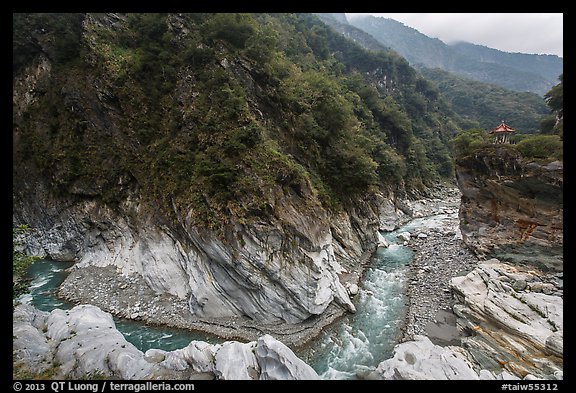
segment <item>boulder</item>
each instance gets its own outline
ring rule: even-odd
[[[261,380],[315,380],[319,379],[318,374],[310,366],[300,359],[284,344],[269,335],[264,335],[258,339],[255,352],[256,357],[261,370],[260,377]]]
[[[413,341],[408,341],[397,345],[394,349],[394,357],[384,361],[379,364],[374,373],[380,379],[423,380],[478,380],[479,376],[474,370],[469,362],[458,352],[449,347],[443,347],[433,344],[428,337],[420,335],[415,335]]]
[[[411,236],[410,232],[405,231],[400,233],[396,236],[399,240],[407,242],[410,241],[411,237]]]
[[[20,362],[25,363],[28,368],[35,373],[40,373],[48,369],[50,365],[49,361],[52,357],[51,348],[47,338],[42,332],[48,313],[40,311],[29,305],[21,304],[15,308],[13,315],[13,356],[15,365]]]
[[[13,325],[13,352],[16,364],[36,374],[52,368],[55,379],[74,379],[98,376],[130,380],[137,379],[180,379],[213,378],[228,380],[287,379],[318,379],[316,372],[293,353],[287,346],[267,334],[249,343],[228,341],[220,345],[214,345],[199,341],[193,341],[184,348],[172,351],[151,349],[144,353],[128,342],[116,328],[111,315],[92,305],[80,305],[68,310],[54,310],[50,313],[40,312],[31,306],[21,304],[15,307]]]
[[[377,247],[380,248],[388,248],[390,244],[389,243],[387,239],[378,231],[377,234]]]
[[[358,285],[354,284],[351,284],[347,286],[348,293],[352,296],[357,295],[359,291],[359,289]]]
[[[218,379],[227,380],[254,380],[258,379],[260,371],[260,367],[254,354],[255,342],[245,344],[237,342],[225,342],[216,353],[215,360],[214,373]]]

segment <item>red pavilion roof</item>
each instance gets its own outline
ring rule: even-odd
[[[516,130],[510,127],[503,122],[505,121],[502,121],[500,125],[496,127],[489,132],[490,134],[494,133],[505,132],[515,132]]]

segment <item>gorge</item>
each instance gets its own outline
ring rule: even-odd
[[[310,14],[14,14],[13,49],[13,224],[31,227],[23,241],[23,252],[50,260],[73,263],[56,295],[72,303],[68,309],[37,310],[22,296],[13,309],[13,359],[20,376],[41,375],[49,378],[194,379],[452,379],[563,378],[562,162],[530,163],[503,146],[452,160],[448,142],[460,131],[461,122],[434,88],[394,52],[370,52],[344,38]],[[126,328],[112,316],[147,324],[207,332],[220,338],[211,343],[198,338],[177,348],[137,347],[119,331]],[[387,343],[364,359],[347,361],[355,346],[372,345],[372,335]],[[454,332],[444,338],[442,317]],[[352,367],[342,370],[338,359]],[[460,191],[453,188],[454,172]]]

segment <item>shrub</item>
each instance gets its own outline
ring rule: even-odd
[[[453,152],[455,156],[465,156],[471,154],[475,151],[489,143],[489,137],[487,133],[483,130],[479,129],[472,129],[460,133],[454,137],[451,141],[451,145]]]
[[[559,135],[536,135],[535,136],[531,136],[522,140],[515,145],[517,149],[525,158],[546,161],[563,160],[563,145]]]

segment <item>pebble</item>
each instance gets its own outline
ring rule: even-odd
[[[415,252],[413,260],[410,264],[407,283],[408,308],[402,341],[408,341],[413,339],[415,334],[426,335],[426,325],[435,320],[437,313],[441,310],[451,310],[455,302],[448,284],[452,277],[464,275],[473,270],[478,265],[478,258],[472,253],[458,236],[454,236],[459,221],[457,214],[453,213],[451,217],[443,221],[443,226],[432,231],[420,232],[416,237],[412,237],[409,245]],[[454,205],[445,207],[443,211],[456,212],[460,202],[459,198],[446,198],[445,203],[450,203]]]
[[[187,300],[164,294],[160,295],[151,290],[143,279],[136,274],[126,275],[120,274],[116,267],[111,266],[103,268],[89,267],[73,270],[60,288],[58,295],[74,303],[91,303],[115,315],[141,319],[145,322],[176,327],[205,330],[227,338],[242,338],[248,341],[256,339],[262,330],[273,335],[286,344],[305,342],[321,332],[322,328],[339,317],[344,313],[340,307],[330,307],[322,316],[323,320],[322,324],[313,321],[296,325],[261,326],[247,319],[226,322],[222,320],[202,322],[188,310]],[[454,218],[445,220],[445,225],[435,230],[420,230],[417,235],[404,242],[416,252],[407,281],[407,293],[409,297],[409,305],[406,318],[407,324],[404,338],[410,337],[414,334],[424,334],[426,324],[434,319],[438,310],[451,308],[453,303],[448,284],[451,277],[468,273],[477,265],[477,260],[457,236],[451,236],[458,224],[457,211],[460,200],[460,194],[456,192],[425,204],[426,210],[415,211],[414,217],[452,211]],[[444,204],[437,209],[437,204]],[[421,269],[423,274],[416,274]]]

